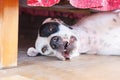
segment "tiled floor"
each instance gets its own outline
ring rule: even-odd
[[[25,77],[17,75],[15,75],[13,76],[1,78],[0,79],[1,80],[31,80],[33,79],[29,79]]]
[[[30,57],[26,56],[26,50],[29,45],[23,47],[21,46],[20,45],[19,51],[18,62],[18,66],[13,68],[5,69],[0,70],[0,80],[10,80],[11,76],[18,75],[25,78],[29,79],[38,80],[120,80],[120,57],[118,56],[106,56],[88,55],[82,55],[70,61],[60,61],[54,57],[39,56],[37,57]],[[31,43],[28,41],[26,41],[26,43]],[[13,79],[16,80],[18,79]],[[20,79],[23,80],[25,79]]]

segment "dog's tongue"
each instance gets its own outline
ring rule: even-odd
[[[69,54],[66,50],[64,53],[64,58],[65,56],[66,60],[70,60],[69,55]]]

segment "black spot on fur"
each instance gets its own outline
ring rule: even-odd
[[[45,56],[43,55],[40,53],[39,53],[35,56]]]
[[[48,22],[50,23],[46,23],[42,25],[41,26],[39,29],[39,33],[41,37],[47,37],[54,33],[58,32],[59,30],[59,23],[55,22]]]
[[[68,27],[70,29],[74,29],[72,27]]]

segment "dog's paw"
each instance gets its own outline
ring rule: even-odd
[[[39,53],[34,47],[30,47],[29,49],[28,47],[27,54],[27,55],[33,57],[38,55]]]
[[[74,58],[72,57],[77,57],[81,54],[77,51],[72,51],[72,53],[70,53],[70,59]]]

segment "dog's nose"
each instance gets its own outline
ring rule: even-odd
[[[62,44],[63,46],[62,38],[59,36],[55,36],[53,37],[52,37],[50,41],[50,45],[53,49],[57,49],[61,47]]]

